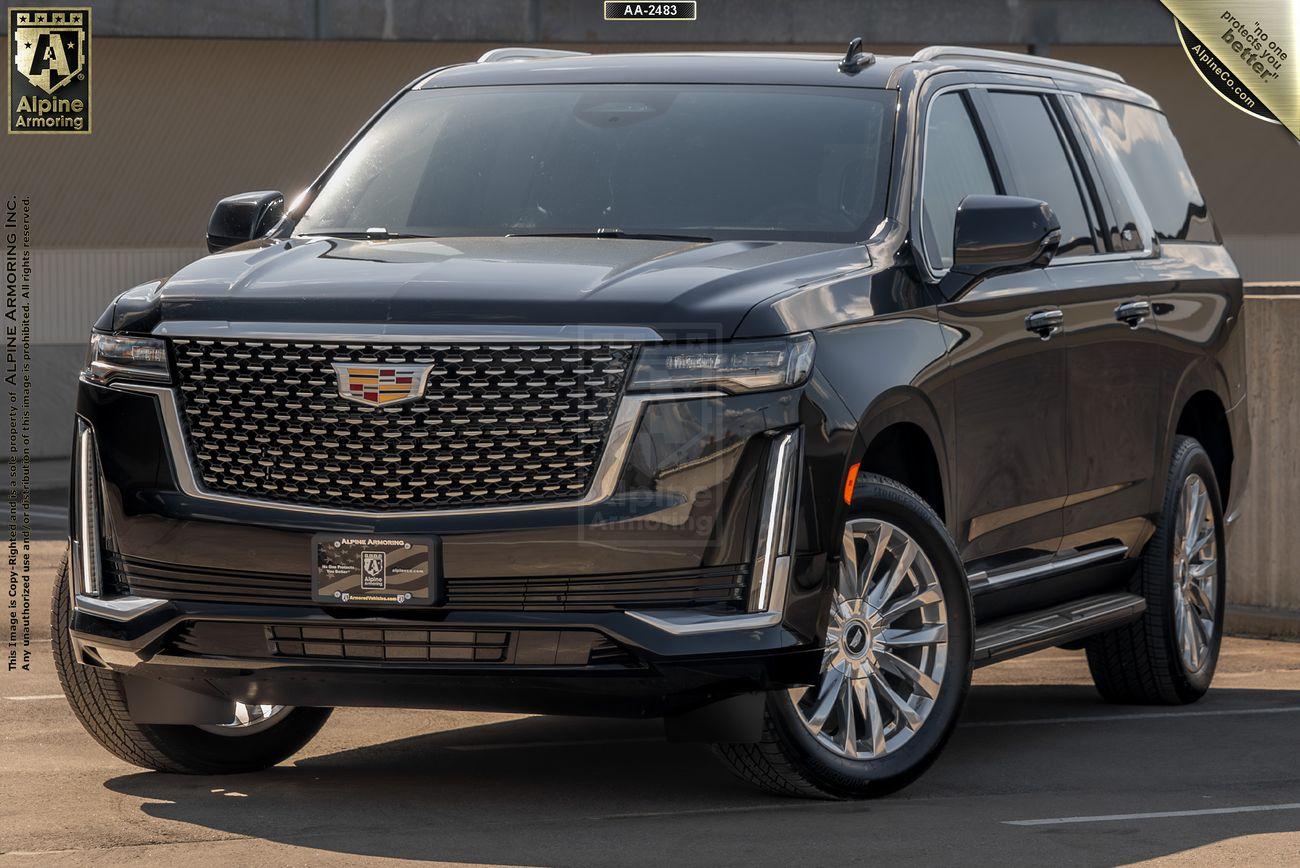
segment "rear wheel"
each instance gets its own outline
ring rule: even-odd
[[[1185,704],[1199,699],[1208,689],[1216,666],[1222,631],[1227,567],[1220,496],[1212,464],[1202,446],[1193,438],[1179,437],[1175,445],[1160,525],[1143,553],[1142,565],[1133,581],[1133,590],[1146,598],[1147,609],[1140,621],[1090,639],[1086,645],[1089,665],[1097,689],[1108,702],[1144,704]]]
[[[768,694],[762,740],[756,744],[719,745],[718,754],[744,779],[777,793],[816,797],[858,797],[882,795],[902,787],[922,773],[937,756],[957,720],[970,680],[971,619],[969,599],[959,558],[940,520],[918,496],[893,480],[864,474],[856,486],[852,509],[842,532],[839,575],[832,595],[821,668],[817,684]]]
[[[72,620],[68,581],[68,560],[65,554],[54,588],[51,611],[52,645],[55,666],[64,692],[77,719],[91,736],[119,759],[150,770],[192,774],[218,774],[256,771],[275,765],[300,750],[315,736],[330,714],[329,708],[296,708],[284,706],[231,704],[231,720],[224,724],[199,726],[140,724],[130,718],[122,677],[115,672],[78,663],[68,631]]]

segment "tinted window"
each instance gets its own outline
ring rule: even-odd
[[[1038,93],[993,92],[989,94],[989,103],[998,131],[1007,173],[1009,192],[1047,202],[1056,214],[1062,229],[1062,238],[1057,257],[1095,253],[1096,248],[1091,225],[1072,166],[1060,134],[1046,102]]]
[[[931,104],[927,118],[922,191],[922,230],[925,235],[925,246],[931,267],[937,270],[948,268],[952,265],[955,214],[961,200],[971,194],[996,194],[996,185],[964,98],[959,92],[949,92],[936,97]]]
[[[1089,167],[1098,185],[1098,194],[1104,199],[1108,216],[1104,231],[1111,250],[1119,252],[1144,250],[1152,230],[1139,218],[1138,195],[1125,174],[1117,169],[1109,155],[1111,150],[1088,111],[1079,100],[1071,99],[1065,103],[1070,109],[1083,144],[1089,156]]]
[[[1159,238],[1212,242],[1216,240],[1211,218],[1182,152],[1163,114],[1151,109],[1111,99],[1084,97],[1101,127],[1104,137],[1113,148],[1137,191]]]
[[[448,88],[409,93],[380,118],[333,173],[299,225],[300,233],[386,228],[389,232],[437,236],[591,232],[603,228],[633,233],[682,234],[719,238],[778,238],[841,241],[863,240],[881,219],[892,140],[895,94],[864,89],[691,85],[570,85]]]

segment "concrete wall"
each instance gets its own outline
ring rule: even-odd
[[[1296,400],[1297,375],[1300,371],[1300,295],[1300,288],[1285,290],[1274,294],[1255,293],[1248,297],[1245,318],[1249,351],[1248,385],[1254,458],[1249,485],[1243,503],[1243,513],[1230,545],[1229,627],[1237,632],[1300,636],[1300,537],[1293,526],[1300,511],[1300,401]]]
[[[77,375],[84,362],[89,329],[110,300],[125,289],[170,273],[206,254],[205,246],[141,248],[39,248],[34,251],[32,268],[34,273],[32,308],[32,428],[39,433],[30,450],[34,459],[62,458],[70,454],[71,434],[69,429]],[[38,198],[33,224],[39,228],[41,221]]]

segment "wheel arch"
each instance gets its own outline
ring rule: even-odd
[[[1214,467],[1222,499],[1226,506],[1232,486],[1232,470],[1236,452],[1227,413],[1231,409],[1229,383],[1224,371],[1208,357],[1188,367],[1176,385],[1165,426],[1160,468],[1167,468],[1178,436],[1190,436],[1196,438],[1206,450]],[[1163,487],[1154,493],[1163,502]]]
[[[947,451],[937,410],[924,393],[912,387],[898,387],[880,395],[863,416],[858,428],[858,436],[852,463],[858,463],[860,471],[880,474],[901,483],[916,492],[936,513],[946,525],[952,513],[950,477]]]
[[[1190,395],[1183,403],[1173,430],[1175,436],[1187,436],[1195,438],[1206,451],[1214,469],[1222,500],[1226,506],[1232,486],[1232,468],[1234,457],[1231,429],[1227,416],[1227,409],[1219,395],[1207,388]]]

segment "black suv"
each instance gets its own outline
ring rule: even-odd
[[[873,57],[854,43],[847,54],[644,54],[600,56],[501,48],[475,62],[432,71],[401,89],[293,203],[270,191],[223,199],[208,226],[213,255],[118,297],[96,323],[77,401],[72,549],[54,600],[55,656],[70,703],[89,732],[118,757],[151,769],[212,774],[266,768],[302,748],[336,706],[393,706],[665,718],[669,737],[709,741],[742,777],[783,794],[857,796],[888,792],[920,774],[952,733],[974,668],[1048,646],[1084,648],[1100,695],[1117,703],[1188,703],[1205,693],[1215,669],[1225,601],[1225,536],[1246,483],[1249,456],[1240,280],[1158,104],[1107,71],[1037,57],[938,46],[909,57]]]

